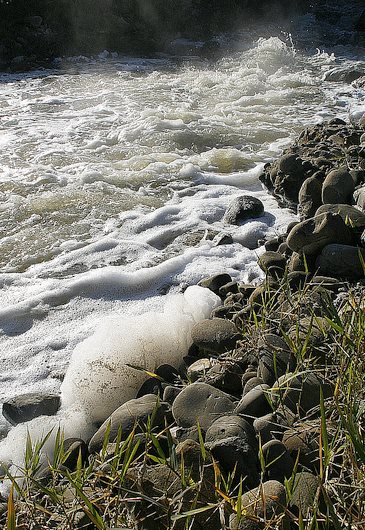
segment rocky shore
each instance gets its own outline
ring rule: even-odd
[[[261,180],[283,205],[299,210],[300,221],[289,226],[286,233],[264,243],[266,250],[258,259],[266,279],[259,285],[240,284],[223,272],[199,282],[223,300],[208,320],[196,324],[192,331],[190,351],[179,366],[162,365],[147,376],[135,398],[121,405],[98,429],[90,440],[57,438],[54,461],[42,466],[39,457],[42,443],[27,451],[25,482],[17,484],[18,500],[3,501],[3,522],[8,524],[13,510],[19,527],[34,528],[137,528],[144,529],[193,528],[242,530],[312,528],[335,529],[358,523],[364,515],[365,466],[364,421],[364,379],[365,175],[365,117],[353,126],[338,119],[306,129],[295,142],[276,162],[266,165]],[[54,415],[61,402],[57,396],[22,395],[4,404],[3,415],[14,425],[44,414]],[[262,215],[265,207],[254,197],[244,196],[234,201],[225,214],[225,222],[237,224]],[[229,238],[222,238],[219,244],[230,244]]]

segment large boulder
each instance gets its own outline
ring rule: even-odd
[[[287,240],[288,246],[295,252],[308,255],[318,254],[325,246],[332,243],[352,244],[352,235],[350,230],[346,225],[340,215],[328,212],[316,216],[300,223],[294,226],[288,235]]]
[[[46,394],[35,392],[37,393],[29,393],[14,397],[4,402],[2,410],[3,416],[13,425],[29,421],[36,417],[45,415],[50,416],[56,414],[60,406],[60,395]]]
[[[246,195],[245,196],[241,196],[234,199],[229,206],[224,216],[223,221],[226,223],[233,224],[237,225],[249,219],[260,217],[264,214],[264,206],[262,202],[255,197]]]
[[[352,195],[355,189],[355,184],[353,179],[346,166],[330,171],[323,182],[322,191],[322,200],[323,204],[329,203],[332,204],[351,203]]]
[[[364,278],[365,274],[365,250],[364,248],[347,245],[333,244],[323,247],[321,254],[317,257],[316,266],[321,274],[354,280]]]
[[[199,424],[202,430],[206,431],[213,422],[221,416],[229,413],[233,410],[235,406],[230,397],[223,392],[207,384],[198,382],[187,386],[183,389],[175,399],[172,408],[173,417],[179,427],[189,428]]]
[[[303,183],[299,191],[298,198],[298,212],[302,220],[310,218],[314,216],[318,207],[322,204],[322,182],[314,175],[306,179]]]
[[[136,432],[143,432],[149,419],[152,419],[153,426],[159,427],[163,427],[166,414],[168,410],[168,404],[160,401],[159,397],[153,394],[149,394],[126,402],[113,412],[109,418],[105,421],[91,439],[89,445],[89,452],[91,453],[99,451],[103,445],[104,439],[109,429],[109,441],[114,442],[120,429],[122,435],[122,439],[126,439],[133,430]]]
[[[331,213],[340,215],[344,222],[350,226],[357,229],[365,228],[365,213],[357,208],[353,206],[346,204],[324,204],[318,208],[315,214],[318,215],[329,212]]]

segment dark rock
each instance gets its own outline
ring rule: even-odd
[[[38,392],[17,396],[8,400],[3,403],[2,413],[6,420],[13,425],[15,425],[29,421],[34,418],[45,415],[51,416],[57,413],[61,403],[59,395],[36,393]]]
[[[365,31],[365,10],[364,10],[357,21],[355,25],[355,29],[362,32]]]
[[[306,272],[302,271],[293,271],[289,273],[288,272],[287,279],[288,283],[292,291],[297,291],[298,289],[302,290],[308,280],[308,275]]]
[[[264,416],[254,419],[253,426],[257,435],[261,441],[261,445],[273,439],[281,439],[282,435],[284,431],[288,426],[286,421],[279,414],[275,413],[269,413]]]
[[[261,269],[267,274],[274,277],[274,278],[283,276],[286,266],[286,259],[283,255],[278,252],[270,251],[266,251],[258,258],[258,263]]]
[[[213,422],[221,416],[233,411],[235,405],[227,394],[205,383],[193,383],[183,389],[181,393],[176,398],[173,404],[172,411],[175,420],[178,426],[188,428],[195,426],[198,422],[202,429],[206,431]]]
[[[284,511],[286,504],[286,491],[284,485],[279,482],[274,480],[270,480],[261,484],[260,486],[242,495],[241,502],[242,510],[244,515],[239,518],[235,513],[230,518],[230,530],[262,530],[264,527],[260,520],[269,521],[274,521],[276,515],[280,515]]]
[[[162,395],[163,391],[161,383],[158,379],[151,377],[144,381],[141,386],[136,395],[136,398],[139,398],[143,396],[152,394],[160,396]]]
[[[323,204],[329,203],[330,204],[337,204],[350,203],[352,195],[355,189],[355,185],[347,167],[341,167],[341,168],[330,171],[323,182],[322,191],[322,200]]]
[[[271,251],[276,252],[283,241],[282,242],[282,238],[278,237],[275,237],[265,242],[264,246],[265,246],[266,251]]]
[[[294,462],[289,452],[284,444],[278,440],[270,440],[263,445],[261,449],[265,466],[264,469],[264,477],[268,480],[277,480],[283,483],[285,479],[289,479],[291,477],[294,467]]]
[[[206,433],[205,444],[215,459],[227,473],[235,471],[235,480],[245,477],[245,483],[250,487],[257,485],[259,480],[258,469],[258,459],[257,455],[258,447],[254,429],[247,421],[238,416],[222,416],[210,426]]]
[[[68,470],[74,471],[77,467],[77,462],[80,457],[83,465],[86,461],[88,456],[88,451],[86,443],[82,439],[76,438],[68,438],[64,440],[63,447],[64,452],[66,457],[62,463]]]
[[[292,272],[301,272],[307,274],[314,271],[315,267],[315,256],[301,254],[294,252],[290,258],[288,266],[288,270]]]
[[[202,279],[198,284],[199,286],[207,288],[216,294],[219,295],[219,288],[228,283],[232,281],[232,279],[230,275],[226,273],[221,273],[212,276],[208,278]]]
[[[98,452],[101,449],[107,430],[110,424],[109,442],[114,442],[120,429],[122,433],[122,439],[126,439],[133,429],[142,433],[149,418],[153,418],[153,425],[157,427],[162,427],[164,423],[164,419],[168,409],[168,405],[164,403],[155,395],[146,395],[137,399],[133,399],[125,403],[113,412],[109,418],[105,421],[92,438],[89,444],[89,453]]]
[[[198,346],[200,350],[219,354],[234,349],[237,341],[241,336],[233,323],[228,320],[216,318],[214,319],[206,319],[194,325],[191,333],[191,337],[194,344]]]
[[[205,382],[229,394],[236,395],[240,395],[242,392],[242,384],[241,380],[243,369],[238,363],[227,361],[225,362],[221,361],[213,366],[206,374]]]
[[[291,249],[295,252],[303,253],[307,255],[314,255],[319,254],[324,247],[332,243],[351,244],[352,240],[352,235],[350,230],[346,225],[339,214],[324,213],[300,223],[294,227],[288,235],[287,239],[287,243]]]
[[[182,390],[182,388],[177,387],[169,385],[165,387],[163,394],[163,401],[172,405],[172,404],[177,396]]]
[[[320,427],[318,423],[306,422],[297,425],[286,430],[283,435],[282,441],[294,459],[298,458],[298,461],[303,468],[318,473],[320,464],[319,449]]]
[[[298,198],[299,203],[298,208],[298,212],[300,216],[301,220],[305,220],[314,216],[318,207],[322,204],[322,184],[315,175],[306,179],[303,183],[299,191]]]
[[[264,206],[262,202],[255,197],[249,196],[242,196],[235,198],[229,206],[223,218],[223,222],[236,225],[241,223],[249,219],[260,217],[264,214]]]
[[[365,228],[365,213],[358,209],[353,206],[346,204],[326,204],[319,207],[316,213],[318,215],[329,212],[331,213],[340,215],[344,222],[348,224],[351,228]]]
[[[197,426],[194,426],[190,428],[176,428],[175,435],[176,440],[180,443],[185,441],[188,440],[192,440],[198,442],[199,442],[200,438],[199,434],[199,430]],[[204,439],[205,434],[204,430],[200,429],[200,432]]]
[[[213,242],[215,246],[228,245],[233,244],[233,239],[231,235],[230,234],[220,233],[214,237]]]
[[[177,369],[172,366],[168,364],[162,364],[156,368],[155,373],[158,376],[165,382],[171,383],[175,383],[179,378],[179,375]]]
[[[288,246],[286,242],[282,242],[284,243],[281,243],[278,249],[278,253],[282,254],[286,258],[290,257],[291,256],[293,252]]]
[[[225,299],[229,293],[234,294],[238,293],[238,284],[236,281],[232,281],[220,287],[219,292],[219,296],[224,299],[224,297]]]
[[[255,376],[254,377],[250,377],[245,384],[242,395],[244,396],[249,393],[252,389],[260,385],[264,384],[263,378]]]
[[[255,387],[242,397],[242,398],[236,407],[234,412],[235,414],[244,416],[251,421],[255,418],[265,415],[273,411],[270,402],[270,387],[267,385],[261,385]]]
[[[203,359],[199,359],[189,366],[187,370],[187,377],[189,381],[193,382],[197,381],[200,377],[204,376],[212,366],[213,363],[211,359],[207,358],[201,358]]]
[[[316,373],[309,373],[296,375],[289,373],[282,376],[275,382],[271,391],[271,398],[273,403],[284,405],[294,412],[300,411],[306,413],[315,407],[319,406],[320,400],[320,389],[322,388],[324,398],[328,397],[332,394],[332,390],[329,384],[319,378]]]
[[[363,278],[365,275],[365,269],[364,265],[365,257],[365,249],[348,245],[331,244],[323,247],[321,254],[317,257],[316,266],[321,274],[354,280]]]

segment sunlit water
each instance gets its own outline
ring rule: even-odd
[[[106,53],[94,61],[82,58],[65,60],[60,70],[18,75],[3,74],[0,78],[0,268],[0,399],[31,390],[57,391],[74,347],[93,332],[103,318],[113,314],[138,314],[163,307],[165,298],[208,275],[224,271],[243,281],[255,281],[261,276],[255,260],[261,251],[257,241],[282,232],[295,213],[280,209],[259,183],[258,177],[264,163],[272,160],[305,126],[338,116],[347,119],[365,109],[365,92],[346,83],[330,81],[334,72],[365,68],[360,49],[348,46],[297,52],[295,41],[286,36],[256,39],[216,62],[190,57],[160,56],[154,59],[120,58]],[[238,227],[223,224],[224,211],[234,197],[245,193],[257,196],[265,203],[265,216]],[[234,245],[215,246],[210,240],[212,231],[232,234]],[[313,21],[303,16],[302,25],[310,27]]]

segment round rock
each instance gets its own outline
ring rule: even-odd
[[[323,204],[330,203],[330,204],[349,203],[351,200],[355,187],[353,179],[346,166],[330,171],[323,182],[322,191],[322,200]]]
[[[347,245],[331,244],[324,247],[321,253],[317,258],[316,265],[321,274],[354,280],[363,278],[365,276],[365,272],[363,264],[365,260],[365,249],[363,248]]]
[[[255,197],[246,195],[248,196],[242,196],[235,198],[229,206],[224,216],[223,221],[226,223],[238,225],[248,219],[260,217],[264,214],[264,206],[262,202]]]
[[[235,325],[231,321],[218,318],[204,320],[194,325],[191,334],[192,341],[200,350],[219,354],[224,353],[235,348],[237,340],[241,337]]]

